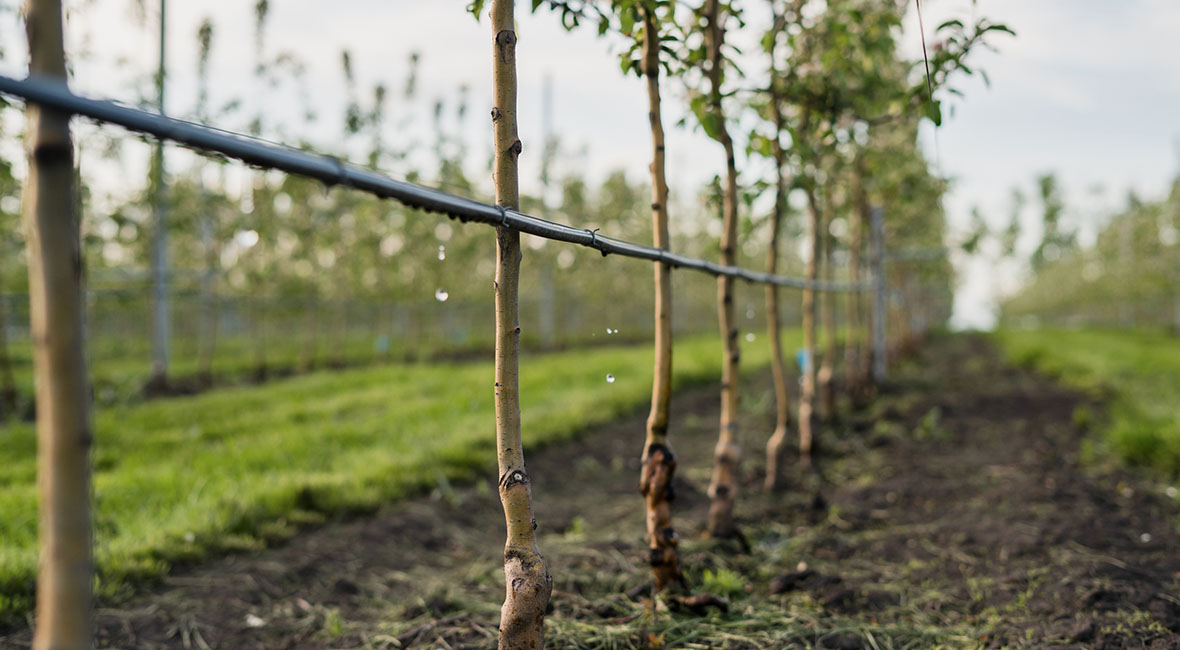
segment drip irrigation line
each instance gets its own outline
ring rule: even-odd
[[[257,140],[241,134],[176,119],[107,101],[74,95],[62,81],[31,77],[20,79],[0,75],[0,93],[63,112],[78,115],[208,152],[220,154],[260,168],[274,169],[318,180],[329,186],[343,186],[369,193],[380,198],[396,200],[409,207],[444,214],[451,218],[511,228],[537,237],[579,245],[600,251],[605,256],[611,254],[663,263],[673,267],[699,271],[715,276],[728,276],[755,283],[826,292],[869,291],[869,283],[812,282],[805,278],[766,273],[735,266],[728,266],[602,235],[595,230],[575,227],[390,177],[373,170],[344,162],[338,158]]]

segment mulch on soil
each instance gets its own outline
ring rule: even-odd
[[[782,494],[761,492],[762,449],[773,426],[768,375],[745,376],[745,484],[738,511],[753,550],[747,555],[701,538],[717,416],[716,388],[691,390],[674,397],[672,435],[680,466],[674,514],[690,579],[731,599],[730,612],[697,616],[664,614],[652,621],[636,588],[647,579],[638,468],[644,413],[586,431],[579,441],[529,453],[541,542],[555,579],[549,638],[550,647],[824,647],[828,648],[971,647],[1180,648],[1180,508],[1148,479],[1080,462],[1086,419],[1073,417],[1078,406],[1102,412],[1082,396],[1022,370],[1006,366],[982,336],[934,338],[917,359],[902,363],[876,403],[824,429],[815,473],[797,474]],[[491,477],[474,487],[439,484],[432,494],[391,506],[374,517],[335,523],[303,532],[275,549],[228,557],[182,570],[121,603],[104,603],[97,616],[99,648],[300,648],[493,647],[502,586],[503,519]],[[27,648],[31,632],[24,628],[0,637],[0,648]]]

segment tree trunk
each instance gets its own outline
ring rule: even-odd
[[[89,452],[93,440],[84,350],[82,267],[79,215],[76,211],[72,146],[67,116],[30,104],[26,106],[28,176],[23,191],[22,210],[27,244],[31,335],[36,383],[39,516],[39,568],[37,580],[36,628],[33,645],[36,650],[82,650],[90,647],[92,639],[91,601],[92,585]],[[57,78],[66,81],[60,0],[29,0],[26,9],[31,74]]]
[[[866,384],[867,364],[864,360],[864,351],[867,346],[861,341],[864,335],[863,322],[863,299],[861,291],[850,291],[847,295],[847,331],[845,352],[848,396],[855,403],[859,403],[864,397],[864,388]],[[852,283],[862,282],[861,253],[863,242],[863,228],[867,219],[868,205],[863,176],[863,160],[858,156],[855,162],[852,191],[854,203],[850,212],[849,279]]]
[[[836,419],[835,363],[838,345],[837,340],[835,304],[835,295],[828,290],[820,294],[821,317],[824,331],[824,346],[822,354],[822,362],[817,375],[824,420],[830,422]],[[820,234],[823,245],[822,267],[824,280],[830,283],[834,281],[834,238],[829,230],[834,216],[834,211],[829,194],[825,193],[825,213]]]
[[[495,287],[496,334],[495,359],[495,404],[500,496],[506,518],[507,538],[505,548],[506,597],[502,607],[499,631],[499,649],[541,649],[544,644],[544,616],[552,589],[552,580],[546,563],[537,546],[529,475],[526,471],[521,439],[521,421],[519,399],[519,351],[520,337],[518,296],[521,254],[519,231],[501,227],[497,231],[497,265]],[[519,203],[517,162],[522,146],[518,136],[517,121],[516,35],[514,29],[514,0],[492,0],[491,20],[494,37],[494,58],[493,73],[495,106],[492,110],[495,150],[494,181],[497,205],[515,210]]]
[[[776,410],[776,428],[767,443],[765,489],[770,490],[778,489],[782,480],[782,460],[789,433],[789,396],[787,376],[783,360],[778,287],[772,284],[766,284],[766,316],[772,356],[772,370]],[[771,218],[771,228],[766,267],[769,274],[777,273],[782,218],[787,207],[786,153],[782,145],[781,134],[785,128],[778,89],[778,72],[775,58],[776,48],[771,47],[770,92],[771,111],[775,127],[775,136],[772,140],[776,171],[776,190],[775,203]],[[782,17],[776,14],[773,22],[778,32],[782,24]]]
[[[718,277],[718,298],[719,324],[724,346],[721,394],[721,409],[719,439],[715,448],[714,470],[708,490],[711,502],[708,518],[708,533],[715,538],[726,538],[740,535],[735,523],[733,512],[737,494],[741,453],[737,441],[738,417],[738,390],[740,355],[734,303],[734,278],[727,276]],[[723,200],[724,212],[721,245],[721,261],[724,266],[736,265],[737,213],[737,176],[734,147],[725,123],[721,90],[724,59],[721,53],[724,33],[721,23],[722,18],[718,0],[706,0],[704,13],[707,19],[705,38],[710,64],[708,75],[710,83],[711,105],[716,119],[717,139],[724,148],[727,166]]]
[[[654,365],[651,410],[646,423],[646,437],[643,450],[640,489],[645,499],[649,557],[655,591],[660,591],[670,585],[688,588],[681,571],[677,550],[678,539],[671,521],[672,482],[676,468],[676,460],[667,440],[672,374],[672,297],[671,268],[657,261],[654,265],[655,285],[654,335],[655,339]],[[646,6],[643,10],[644,40],[644,69],[647,85],[653,154],[650,170],[652,183],[653,242],[656,247],[665,250],[669,249],[669,233],[667,203],[668,192],[665,173],[665,143],[661,112],[661,99],[659,83],[659,31],[654,9]]]
[[[800,446],[801,460],[806,466],[810,464],[813,445],[813,431],[816,396],[816,309],[815,290],[807,288],[802,291],[802,324],[804,339],[805,359],[799,409]],[[811,254],[806,265],[805,273],[808,280],[814,283],[818,278],[818,265],[822,252],[820,228],[822,221],[821,211],[812,185],[806,189],[809,213],[809,236],[811,247]]]

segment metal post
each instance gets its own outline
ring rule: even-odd
[[[881,207],[875,205],[871,210],[871,219],[873,266],[873,370],[873,380],[879,383],[885,380],[887,372],[886,329],[886,298],[887,286],[884,269],[884,234],[883,211]]]
[[[170,324],[168,262],[167,213],[164,162],[164,139],[157,139],[155,155],[154,180],[154,222],[152,278],[153,284],[153,337],[152,384],[166,385],[169,371]],[[160,0],[159,40],[159,58],[157,76],[158,108],[161,115],[165,114],[165,65],[166,0]]]

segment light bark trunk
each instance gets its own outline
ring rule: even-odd
[[[504,226],[497,229],[497,265],[495,286],[496,338],[495,363],[495,403],[500,497],[505,514],[507,533],[505,552],[506,597],[502,607],[498,643],[500,650],[517,649],[541,650],[544,644],[544,617],[552,589],[552,580],[546,563],[537,546],[531,494],[531,480],[526,470],[522,446],[519,395],[519,355],[520,338],[518,298],[521,252],[519,232]],[[517,114],[516,35],[514,29],[514,0],[493,0],[491,7],[494,57],[493,76],[495,104],[492,113],[495,146],[494,177],[497,205],[516,210],[519,204],[518,157],[522,148],[518,135]]]
[[[734,506],[736,502],[741,454],[737,439],[738,425],[738,387],[740,363],[737,322],[734,303],[734,279],[728,276],[718,277],[718,305],[720,330],[723,341],[723,363],[721,397],[720,431],[714,454],[714,470],[708,491],[711,501],[708,518],[708,533],[715,538],[741,537],[734,518]],[[722,144],[726,157],[726,172],[723,203],[724,209],[721,249],[722,265],[736,265],[737,213],[737,176],[734,146],[725,123],[721,90],[724,61],[720,48],[724,40],[723,20],[718,0],[707,0],[704,7],[707,23],[705,38],[710,64],[708,75],[710,84],[711,106],[717,121],[717,140]]]
[[[672,296],[671,267],[657,261],[654,265],[655,293],[654,321],[655,333],[654,366],[651,409],[646,424],[646,437],[643,450],[640,488],[645,500],[650,565],[652,569],[654,590],[658,592],[669,586],[677,586],[687,591],[687,584],[681,570],[677,548],[678,538],[671,520],[672,483],[676,468],[676,459],[667,440],[673,359],[672,336]],[[669,233],[667,203],[668,193],[665,171],[665,136],[662,122],[659,77],[659,31],[654,8],[643,7],[644,38],[643,61],[649,104],[649,122],[651,131],[653,154],[651,166],[653,235],[653,246],[665,250],[669,249]]]
[[[779,488],[782,481],[782,460],[789,434],[790,415],[788,382],[783,358],[778,286],[771,284],[766,284],[766,304],[767,326],[772,356],[772,371],[776,410],[776,427],[767,444],[765,488],[770,491]],[[766,267],[769,274],[777,274],[782,219],[787,206],[786,153],[782,145],[781,134],[786,127],[781,105],[775,56],[777,48],[771,47],[770,92],[771,111],[775,132],[772,142],[776,173],[775,202],[771,218],[771,228]],[[784,24],[783,16],[776,13],[773,22],[777,32]]]
[[[33,644],[34,650],[84,650],[92,643],[91,595],[92,581],[89,451],[93,440],[84,348],[82,265],[79,216],[75,200],[73,151],[67,116],[30,104],[27,108],[26,146],[29,172],[23,189],[22,214],[26,236],[37,415],[39,520],[39,567],[37,581],[36,627]],[[67,79],[63,45],[61,0],[29,0],[25,8],[30,54],[30,74]]]
[[[835,360],[838,345],[835,306],[835,295],[829,291],[821,292],[821,317],[824,333],[824,346],[822,354],[822,362],[818,372],[818,380],[824,421],[832,422],[836,417]],[[834,281],[834,238],[830,231],[835,212],[829,194],[825,193],[824,210],[824,218],[821,224],[822,258],[823,278],[830,283]]]
[[[800,447],[801,461],[804,465],[810,465],[813,447],[816,395],[816,302],[814,289],[807,288],[802,291],[802,324],[804,339],[805,358],[802,379],[799,412]],[[811,247],[811,254],[806,264],[805,275],[809,281],[814,282],[818,279],[818,263],[822,253],[820,229],[822,221],[821,211],[814,187],[810,185],[806,190],[809,214],[809,240]]]

